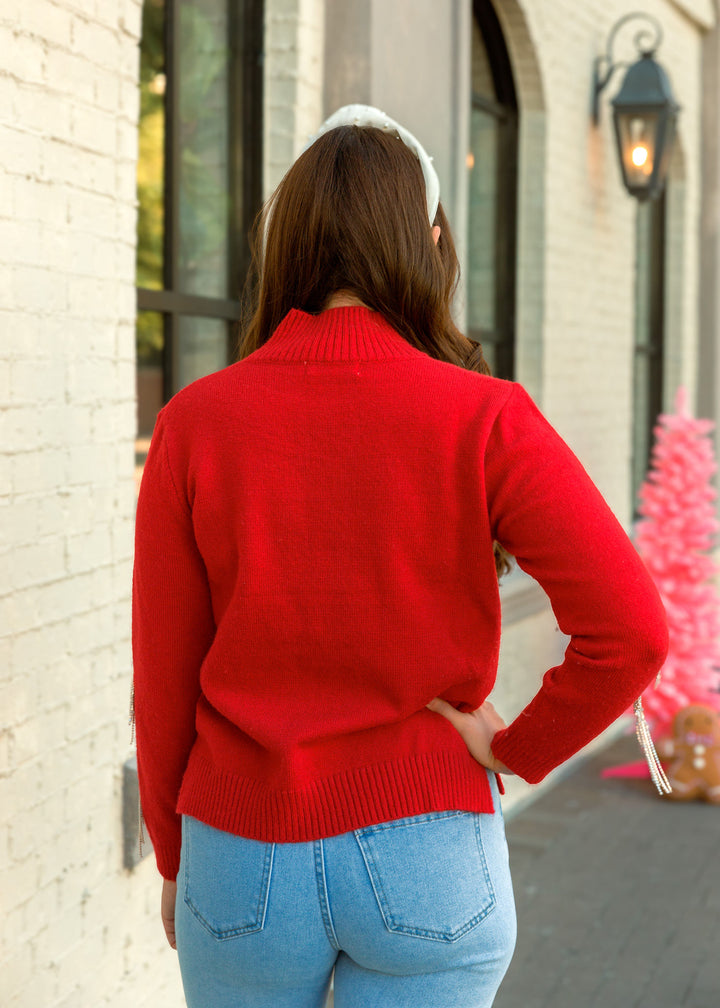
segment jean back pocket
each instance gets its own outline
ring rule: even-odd
[[[383,823],[355,831],[382,917],[388,930],[442,942],[455,942],[487,917],[495,907],[496,900],[482,844],[480,816],[468,812],[448,811],[430,813]]]
[[[218,939],[227,939],[262,930],[265,921],[274,853],[274,844],[248,839],[216,829],[189,816],[183,816],[184,899],[189,909],[205,928]]]

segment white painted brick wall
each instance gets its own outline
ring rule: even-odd
[[[324,0],[265,0],[265,41],[263,195],[266,199],[275,189],[289,166],[301,151],[322,120],[324,21]]]
[[[607,36],[618,19],[632,9],[624,0],[551,0],[505,0],[497,6],[513,63],[520,111],[520,143],[517,276],[517,374],[582,460],[622,521],[629,526],[635,259],[635,204],[622,187],[616,156],[609,102],[622,84],[619,71],[601,98],[601,124],[596,131],[590,122],[590,89],[593,58],[604,53]],[[666,37],[657,57],[666,68],[682,110],[679,123],[683,170],[669,201],[666,318],[667,406],[672,402],[671,390],[681,378],[693,392],[697,367],[697,255],[701,92],[699,75],[701,31],[709,27],[707,3],[650,0],[641,6],[660,20]],[[540,615],[505,627],[496,695],[498,708],[512,716],[537,687],[538,669],[552,644],[550,613],[546,623]],[[615,58],[633,60],[633,25],[618,37]],[[530,789],[513,779],[508,789],[507,805],[526,800]]]
[[[545,149],[542,161],[521,155],[518,315],[523,324],[518,331],[520,376],[583,460],[621,518],[630,520],[629,463],[632,405],[632,367],[635,249],[635,204],[622,187],[616,157],[609,102],[620,86],[623,72],[618,72],[601,97],[601,122],[597,131],[590,125],[589,108],[592,61],[603,52],[610,29],[630,9],[624,0],[587,0],[581,6],[569,0],[511,0],[500,6],[509,46],[517,67],[522,138],[528,153],[543,153],[530,131],[537,128],[540,108]],[[698,18],[694,21],[669,0],[650,0],[642,6],[662,23],[666,39],[657,56],[669,73],[680,106],[679,139],[684,153],[683,212],[669,219],[669,240],[675,248],[681,238],[683,254],[669,261],[667,314],[670,386],[681,379],[694,391],[697,356],[697,246],[701,93],[699,73],[701,28],[706,26],[706,3],[680,5]],[[542,211],[528,232],[528,187],[533,186],[540,170],[544,176]],[[619,59],[634,59],[632,24],[617,37],[615,56]],[[543,263],[541,298],[527,273],[534,261]]]
[[[130,875],[122,869],[120,769],[130,750],[127,711],[130,675],[129,598],[134,500],[134,286],[137,66],[141,0],[3,0],[0,13],[0,486],[0,710],[0,889],[3,913],[0,952],[0,1002],[4,1008],[74,1008],[182,1004],[175,954],[165,946],[158,915],[159,880],[149,859]]]
[[[0,699],[4,728],[0,736],[0,1003],[5,1008],[169,1008],[182,1003],[175,956],[165,947],[158,920],[159,882],[151,859],[129,875],[121,869],[120,768],[129,751],[125,714],[130,673],[129,597],[133,509],[135,163],[140,0],[3,0],[0,10],[0,545]],[[592,132],[588,113],[590,69],[615,21],[630,8],[621,0],[503,0],[500,10],[516,72],[521,110],[521,155],[518,271],[519,375],[578,452],[620,516],[627,519],[635,207],[620,185],[605,97],[600,131]],[[713,14],[709,0],[647,0],[645,8],[662,19],[667,40],[660,53],[681,102],[682,198],[674,211],[670,309],[672,372],[694,387],[696,332],[700,32]],[[264,192],[267,196],[322,119],[324,0],[266,0]],[[552,663],[559,643],[547,610],[508,628],[503,645],[498,702],[512,715],[536,684],[538,666]]]

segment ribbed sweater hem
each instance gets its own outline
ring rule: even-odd
[[[248,838],[271,842],[302,842],[340,834],[357,828],[408,816],[451,809],[485,813],[494,812],[492,795],[486,770],[469,757],[449,752],[436,752],[415,755],[344,771],[315,781],[300,790],[274,790],[263,781],[228,774],[200,757],[192,755],[183,782],[177,808],[178,813],[190,815],[216,828]]]

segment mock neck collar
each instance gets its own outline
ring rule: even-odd
[[[291,309],[267,342],[252,354],[253,360],[300,361],[376,361],[412,357],[423,353],[405,340],[381,315],[364,306],[344,306],[328,309],[316,316],[297,309]]]

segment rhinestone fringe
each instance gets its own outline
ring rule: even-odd
[[[145,842],[143,813],[140,798],[138,790],[138,846],[140,858],[144,857],[144,846]],[[131,686],[129,712],[129,723],[131,730],[131,746],[136,745],[135,722],[135,707],[134,680]]]
[[[636,733],[639,743],[649,767],[651,779],[660,794],[670,794],[672,789],[658,757],[644,712],[641,697],[634,702],[634,711],[636,723]]]

